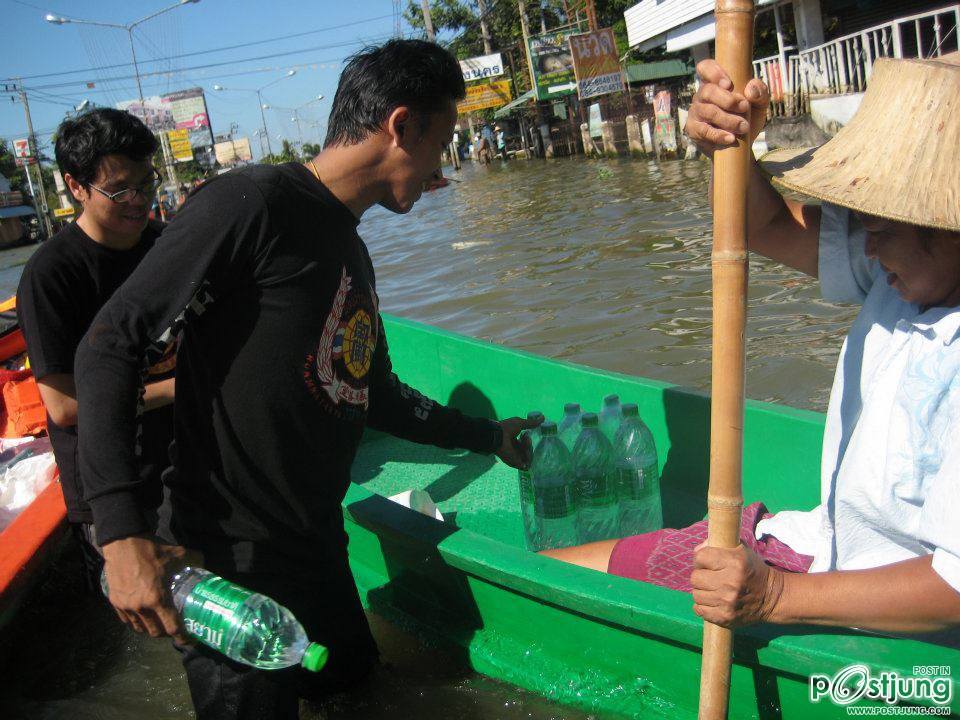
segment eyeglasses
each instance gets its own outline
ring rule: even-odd
[[[162,183],[162,178],[159,172],[154,167],[152,170],[152,178],[139,186],[134,188],[125,188],[114,193],[109,193],[91,183],[90,186],[105,197],[114,202],[120,204],[128,203],[133,200],[138,193],[149,199],[156,193]]]

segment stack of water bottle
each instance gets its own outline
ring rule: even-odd
[[[545,419],[538,428],[528,432],[534,450],[530,468],[519,472],[521,506],[527,545],[532,550],[564,547],[652,531],[663,527],[657,455],[653,435],[640,417],[636,403],[621,404],[618,395],[607,395],[599,414],[582,412],[579,403],[569,403],[564,406],[564,415],[559,424]],[[542,412],[530,412],[528,419],[543,418]]]

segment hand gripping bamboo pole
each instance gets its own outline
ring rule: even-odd
[[[741,137],[735,146],[714,153],[714,230],[712,264],[713,286],[713,340],[710,469],[708,495],[708,546],[735,548],[739,543],[740,517],[743,502],[741,486],[744,398],[745,334],[747,290],[746,203],[751,149],[749,137]],[[716,0],[716,54],[718,62],[731,78],[735,91],[742,93],[752,73],[754,2],[750,0]],[[700,720],[723,720],[727,715],[733,635],[731,630],[706,622],[704,626],[699,715]]]

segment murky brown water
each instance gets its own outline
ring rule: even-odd
[[[383,310],[466,334],[549,356],[709,390],[710,366],[710,224],[706,195],[708,165],[698,162],[592,161],[574,159],[464,168],[459,183],[426,195],[406,218],[376,209],[360,225],[373,255]],[[3,718],[164,720],[194,717],[178,657],[167,642],[140,637],[122,627],[99,598],[81,596],[75,555],[66,553],[0,645],[0,702]],[[820,301],[814,282],[756,258],[751,263],[747,396],[823,411],[840,345],[854,310]],[[457,664],[443,648],[428,647],[376,618],[371,619],[388,667],[362,696],[340,696],[318,708],[304,708],[304,718],[458,717],[465,719],[590,717],[478,675]],[[0,253],[0,295],[13,293],[30,247]]]

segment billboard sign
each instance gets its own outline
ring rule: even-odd
[[[566,30],[531,36],[528,40],[530,58],[533,69],[538,100],[547,100],[568,95],[576,92],[577,85],[568,38],[574,31]]]
[[[216,143],[214,147],[217,162],[222,165],[230,165],[242,162],[251,162],[253,159],[252,151],[249,139],[247,137]]]
[[[187,129],[166,130],[171,153],[177,162],[188,162],[194,159],[188,131]]]
[[[504,71],[502,57],[501,53],[494,53],[489,55],[481,56],[459,61],[465,82],[490,78],[502,75]]]
[[[158,133],[181,129],[187,131],[191,147],[195,149],[199,147],[206,147],[214,145],[204,94],[201,87],[145,98],[142,104],[138,99],[117,103],[117,109],[125,110],[142,119],[153,132]]]
[[[462,115],[487,108],[499,107],[506,104],[512,100],[512,94],[509,80],[498,80],[466,87],[467,94],[464,100],[458,101],[457,106],[458,115]]]
[[[569,36],[569,43],[575,71],[578,92],[581,99],[586,99],[623,90],[624,83],[615,38],[612,28],[605,28],[594,32]]]

